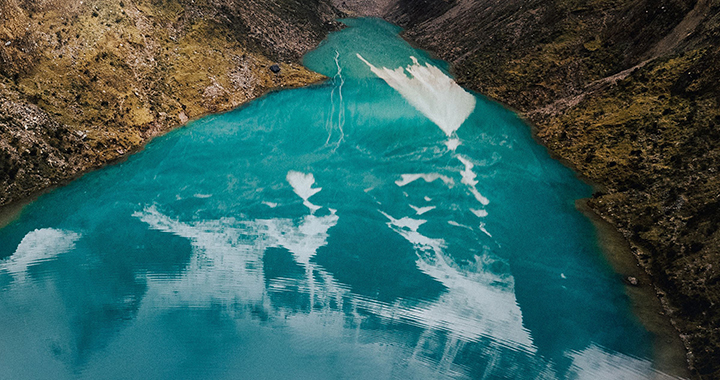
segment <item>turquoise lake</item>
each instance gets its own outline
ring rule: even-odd
[[[447,65],[414,48],[398,36],[400,29],[376,19],[344,20],[348,27],[331,35],[303,60],[306,66],[331,78],[326,83],[272,93],[231,112],[206,117],[157,139],[125,162],[99,170],[37,199],[0,233],[0,379],[640,379],[664,377],[653,368],[653,337],[634,316],[621,281],[601,253],[593,225],[575,207],[575,200],[590,196],[592,190],[533,141],[529,128],[512,112],[453,83]]]

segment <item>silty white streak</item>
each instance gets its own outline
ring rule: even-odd
[[[636,358],[616,352],[610,353],[596,345],[592,344],[581,351],[574,351],[565,355],[573,361],[566,377],[581,380],[607,379],[620,380],[669,380],[677,378],[660,372],[652,368],[652,364],[650,361]]]
[[[459,139],[450,139],[446,141],[445,144],[449,150],[454,151],[456,150],[459,145],[461,145],[461,143]]]
[[[447,331],[453,340],[472,341],[496,334],[502,339],[501,343],[530,353],[535,352],[527,340],[507,340],[507,335],[497,334],[495,330],[496,319],[480,309],[496,310],[501,303],[492,305],[467,297],[477,297],[495,302],[492,292],[488,291],[478,293],[473,281],[455,278],[461,275],[444,261],[429,263],[418,259],[421,270],[442,281],[451,290],[437,302],[421,302],[399,299],[389,304],[354,294],[319,265],[309,262],[319,247],[325,244],[328,230],[337,223],[337,216],[333,214],[319,218],[308,214],[298,226],[289,219],[241,221],[231,218],[191,223],[183,223],[163,215],[154,206],[133,214],[152,228],[188,238],[193,246],[193,258],[180,279],[170,279],[150,274],[147,277],[148,289],[138,314],[147,315],[181,306],[208,307],[213,304],[225,305],[227,312],[235,317],[252,309],[262,308],[268,315],[288,317],[284,325],[294,331],[307,331],[311,334],[317,328],[335,320],[342,328],[347,310],[363,310],[388,320],[411,324],[429,331]],[[274,279],[265,287],[262,255],[268,247],[283,247],[289,250],[298,263],[306,266],[306,279]],[[275,306],[268,292],[298,291],[311,296],[314,312],[288,314],[280,304]],[[422,247],[433,246],[440,251],[444,245],[443,239],[428,239],[418,235],[407,236]],[[395,221],[399,228],[416,232],[423,221],[405,218]],[[499,311],[506,318],[515,318],[515,313],[502,306]],[[236,307],[238,302],[253,308]],[[497,278],[485,282],[498,282]],[[478,310],[472,305],[480,305]]]
[[[486,217],[488,214],[489,213],[485,210],[479,209],[480,210],[472,209],[471,207],[470,211],[475,215],[480,218]]]
[[[489,203],[489,200],[485,197],[477,190],[476,186],[478,182],[476,179],[476,174],[472,171],[474,164],[468,159],[459,154],[455,156],[464,164],[465,168],[461,173],[462,177],[461,182],[469,187],[470,191],[479,202],[486,207]],[[471,209],[469,210],[479,218],[486,217],[489,213],[485,210],[479,210]],[[479,225],[479,229],[488,236],[492,238],[492,234],[486,229],[486,224],[482,221]]]
[[[427,222],[427,220],[418,219],[414,219],[409,217],[404,217],[400,219],[396,219],[384,212],[379,211],[391,221],[387,224],[392,228],[394,226],[399,228],[403,233],[410,232],[417,233],[418,228],[423,224]],[[424,241],[420,246],[430,246],[434,249],[432,250],[439,249],[444,245],[444,241],[441,239],[430,239],[425,242],[424,236],[419,238]],[[414,243],[416,239],[411,240],[407,239]],[[431,244],[430,240],[434,243]]]
[[[487,236],[492,237],[492,235],[488,232],[486,228],[485,229],[486,224],[481,222],[479,225],[479,229],[487,235]]]
[[[414,210],[416,211],[416,215],[421,215],[436,208],[436,206],[432,206],[418,207],[410,204],[409,206]]]
[[[342,68],[339,61],[339,56],[340,54],[337,50],[334,59],[336,64],[337,70],[333,80],[334,83],[340,82],[331,92],[330,97],[331,110],[326,124],[326,128],[328,132],[328,137],[325,144],[329,144],[333,131],[335,127],[333,119],[335,114],[335,102],[334,100],[336,89],[339,97],[337,128],[340,133],[340,137],[336,144],[336,149],[344,139],[344,131],[343,129],[345,120],[344,113],[342,89],[345,81],[342,75]]]
[[[80,239],[81,235],[74,232],[51,228],[43,228],[29,232],[25,235],[12,255],[4,261],[0,263],[0,270],[4,269],[11,273],[16,280],[22,283],[26,278],[27,270],[32,266],[52,259],[58,255],[72,250],[75,246],[76,241]]]
[[[489,200],[485,197],[477,190],[476,186],[478,182],[475,178],[476,178],[476,174],[471,169],[475,166],[470,160],[460,155],[455,156],[464,164],[465,168],[461,173],[462,177],[461,182],[469,187],[471,192],[480,203],[485,206],[489,204]]]
[[[155,278],[151,273],[148,277],[149,292],[152,296],[147,298],[150,307],[172,307],[182,304],[205,305],[218,300],[229,302],[240,299],[250,304],[263,302],[266,295],[263,273],[263,254],[268,247],[283,247],[289,250],[298,263],[308,265],[318,248],[326,244],[328,230],[337,223],[338,218],[334,213],[321,217],[306,215],[298,226],[291,219],[277,219],[246,221],[239,221],[233,218],[224,218],[219,220],[184,223],[161,214],[156,207],[152,206],[140,212],[135,212],[133,216],[148,224],[150,228],[187,238],[193,246],[193,255],[182,276],[177,279]]]
[[[471,341],[486,337],[499,340],[503,344],[528,352],[535,352],[529,333],[522,325],[522,315],[514,294],[514,279],[510,276],[502,277],[482,270],[480,263],[475,271],[469,271],[458,268],[452,260],[448,261],[443,251],[447,245],[444,239],[432,238],[423,235],[417,229],[427,221],[405,217],[396,219],[384,212],[379,211],[389,219],[388,226],[414,245],[418,258],[416,264],[421,271],[436,279],[448,289],[437,301],[419,308],[397,311],[393,318],[410,319],[435,329],[446,330],[463,339]]]
[[[338,222],[338,218],[334,211],[330,214],[322,217],[318,217],[314,215],[308,215],[303,218],[301,223],[297,226],[289,219],[281,219],[257,220],[258,224],[264,226],[263,234],[272,239],[272,246],[281,246],[287,249],[293,254],[297,262],[306,266],[310,264],[310,260],[315,254],[318,248],[326,244],[328,236],[327,231]]]
[[[480,210],[472,209],[471,207],[470,211],[479,218],[483,218],[487,216],[488,212],[486,210],[478,209]],[[482,222],[479,225],[479,229],[484,233],[490,237],[492,237],[492,235],[487,231],[486,227],[486,223]]]
[[[446,176],[436,173],[419,173],[417,174],[402,174],[400,180],[396,180],[395,182],[397,186],[402,187],[419,179],[424,179],[427,183],[432,182],[440,178],[448,187],[452,188],[454,185],[454,181],[450,178]]]
[[[473,229],[470,227],[459,223],[451,220],[450,220],[446,222],[448,223],[448,224],[453,226],[458,227],[464,228],[472,231]]]
[[[312,214],[322,206],[313,205],[308,199],[323,188],[311,188],[315,181],[313,174],[308,172],[308,174],[295,171],[289,171],[287,174],[286,179],[290,184],[297,195],[303,199],[303,204],[310,209]]]
[[[449,137],[458,129],[474,110],[476,103],[475,97],[466,91],[453,80],[436,67],[429,64],[421,65],[415,57],[411,57],[413,64],[403,68],[392,69],[376,67],[357,53],[357,57],[370,67],[371,71],[402,95],[412,106],[431,120]],[[447,146],[450,148],[454,143]]]

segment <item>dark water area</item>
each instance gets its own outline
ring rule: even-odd
[[[574,207],[575,200],[590,195],[590,189],[534,142],[527,126],[513,113],[454,84],[445,65],[398,38],[399,28],[375,19],[347,20],[348,28],[333,34],[304,60],[306,66],[332,78],[317,86],[272,93],[232,112],[206,117],[157,139],[127,161],[90,174],[35,201],[0,233],[0,378],[17,379],[445,379],[633,379],[670,378],[654,369],[653,337],[633,314],[621,281],[601,253],[592,224]]]

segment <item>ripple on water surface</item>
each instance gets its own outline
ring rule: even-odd
[[[653,369],[652,338],[631,314],[622,287],[598,251],[592,226],[574,209],[574,200],[588,195],[590,190],[532,141],[529,131],[514,114],[459,87],[448,75],[446,65],[413,48],[397,36],[399,29],[377,20],[347,20],[348,28],[333,34],[304,60],[307,66],[332,78],[322,85],[271,94],[233,112],[207,117],[158,139],[125,162],[88,175],[29,204],[20,218],[0,231],[0,378],[152,378],[437,379],[441,378],[592,379],[637,379],[666,377]]]

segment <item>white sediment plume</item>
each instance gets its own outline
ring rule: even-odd
[[[487,225],[484,223],[480,223],[479,225],[479,229],[488,236],[491,237],[493,236],[489,233],[485,227]]]
[[[417,229],[427,221],[405,217],[397,219],[384,212],[380,211],[389,221],[387,225],[411,243],[418,254],[416,264],[421,271],[437,280],[447,288],[446,292],[436,301],[421,308],[416,308],[407,317],[422,325],[445,330],[465,340],[475,340],[485,337],[491,337],[509,347],[531,353],[535,351],[529,331],[523,327],[522,314],[514,294],[514,279],[510,276],[500,277],[478,266],[478,271],[464,270],[448,256],[444,252],[447,244],[445,240],[440,238],[431,238],[422,234]],[[398,318],[404,311],[400,310],[393,318]],[[469,228],[455,222],[450,225]]]
[[[454,151],[456,150],[459,145],[461,145],[461,143],[459,139],[450,139],[446,141],[445,144],[449,150]]]
[[[427,220],[419,219],[415,219],[408,217],[397,219],[382,211],[379,211],[391,221],[387,224],[414,245],[416,249],[428,249],[434,252],[440,252],[445,247],[445,243],[443,239],[435,239],[429,238],[419,233],[418,230],[420,226],[427,222]]]
[[[295,171],[289,171],[286,177],[286,179],[290,184],[297,195],[303,199],[303,204],[311,210],[311,214],[322,207],[312,204],[308,199],[323,189],[321,188],[312,188],[312,185],[316,182],[312,173],[303,173]]]
[[[395,181],[397,186],[402,187],[419,179],[422,179],[429,183],[434,181],[440,178],[448,187],[452,187],[454,185],[454,181],[450,178],[446,176],[436,173],[417,173],[415,174],[402,174],[400,180]]]
[[[452,220],[447,221],[448,224],[453,226],[458,227],[464,228],[469,230],[473,230],[472,227],[467,226],[459,223]]]
[[[51,228],[45,228],[31,231],[24,236],[13,255],[4,261],[0,262],[0,270],[4,269],[11,273],[16,280],[21,281],[25,279],[28,268],[36,264],[50,260],[58,255],[69,251],[75,247],[75,242],[82,236],[73,232]]]
[[[486,217],[488,214],[489,213],[485,210],[480,209],[478,210],[474,209],[470,209],[471,212],[475,215],[480,218]]]
[[[460,155],[455,156],[464,164],[465,168],[461,173],[462,177],[461,182],[469,187],[470,191],[474,196],[481,204],[485,206],[489,204],[489,200],[485,197],[477,190],[476,186],[478,182],[475,178],[476,178],[476,174],[471,171],[474,166],[474,164],[464,157]]]
[[[412,209],[416,211],[416,215],[421,215],[436,208],[436,206],[432,206],[418,207],[413,205],[409,205]]]
[[[414,63],[404,68],[389,69],[376,67],[357,53],[357,57],[370,67],[371,71],[397,91],[415,108],[432,121],[449,137],[459,128],[474,110],[476,103],[476,98],[461,87],[457,83],[438,68],[429,64],[421,65],[415,57],[410,57]],[[459,145],[459,141],[454,142],[452,140],[447,144],[449,149],[453,150]]]
[[[629,356],[623,354],[618,352],[609,352],[594,344],[592,344],[581,351],[572,351],[565,355],[573,361],[568,371],[571,378],[583,380],[597,379],[601,378],[623,380],[638,380],[645,379],[664,380],[679,379],[676,377],[670,376],[654,369],[650,361]]]

